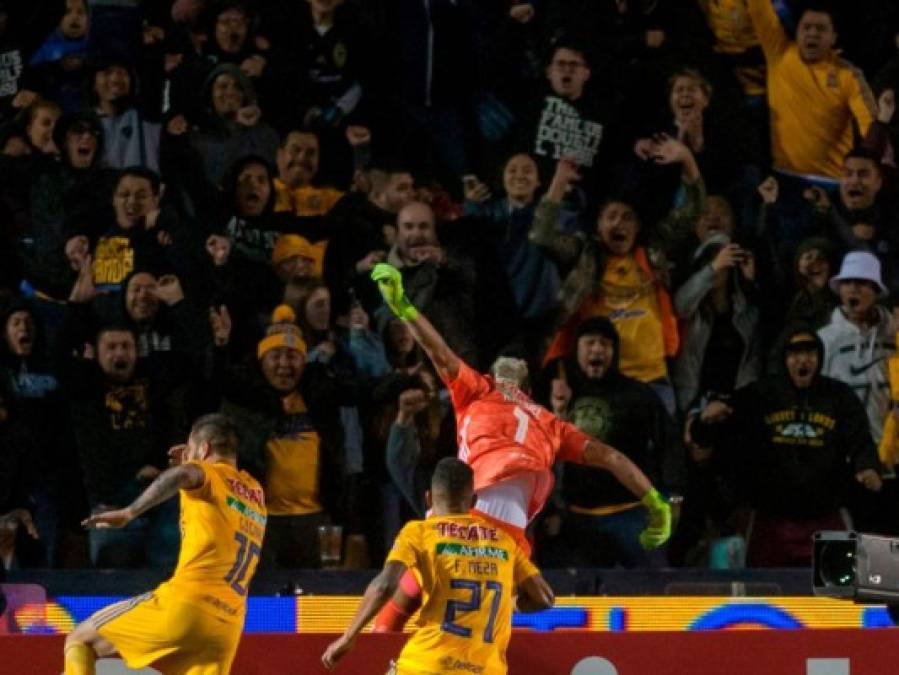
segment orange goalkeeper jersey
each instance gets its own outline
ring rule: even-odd
[[[527,472],[549,474],[549,480],[541,481],[547,487],[533,497],[528,509],[529,517],[533,517],[542,507],[552,487],[551,470],[556,458],[581,464],[587,444],[591,438],[569,423],[563,421],[517,389],[499,390],[491,377],[482,375],[461,361],[459,371],[455,378],[447,380],[456,416],[459,457],[473,468],[476,491]]]

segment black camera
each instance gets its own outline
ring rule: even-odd
[[[850,531],[821,531],[814,534],[813,563],[813,591],[815,595],[854,600],[859,603],[899,603],[899,539]]]

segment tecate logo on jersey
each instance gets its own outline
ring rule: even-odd
[[[250,488],[240,481],[228,478],[230,479],[226,479],[232,491],[241,498],[246,499],[261,507],[264,505],[264,500],[263,491],[258,488]]]
[[[445,536],[457,538],[467,541],[498,541],[498,534],[496,528],[485,527],[478,525],[462,525],[451,522],[436,522],[435,528],[441,536]]]

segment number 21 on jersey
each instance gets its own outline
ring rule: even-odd
[[[482,608],[482,602],[489,593],[493,594],[490,601],[489,612],[482,636],[484,642],[491,643],[493,639],[495,621],[501,602],[503,590],[502,582],[489,580],[482,583],[478,580],[466,579],[450,579],[450,588],[460,590],[469,594],[468,598],[464,600],[451,599],[447,601],[443,622],[440,629],[445,632],[465,638],[472,638],[472,629],[455,623],[458,614],[472,612],[480,612]]]

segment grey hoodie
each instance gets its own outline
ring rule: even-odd
[[[672,378],[676,391],[678,402],[682,409],[687,409],[699,393],[699,381],[706,349],[712,334],[714,318],[711,313],[703,310],[703,302],[714,287],[715,272],[710,264],[704,264],[693,273],[674,295],[674,310],[681,322],[681,348],[672,368]],[[734,388],[739,388],[754,382],[761,372],[762,362],[757,331],[759,319],[759,309],[748,303],[739,278],[735,276],[731,293],[733,326],[742,339],[745,346],[741,357]],[[720,233],[712,236],[698,247],[693,255],[693,267],[708,255],[710,246],[730,244],[728,235]]]

